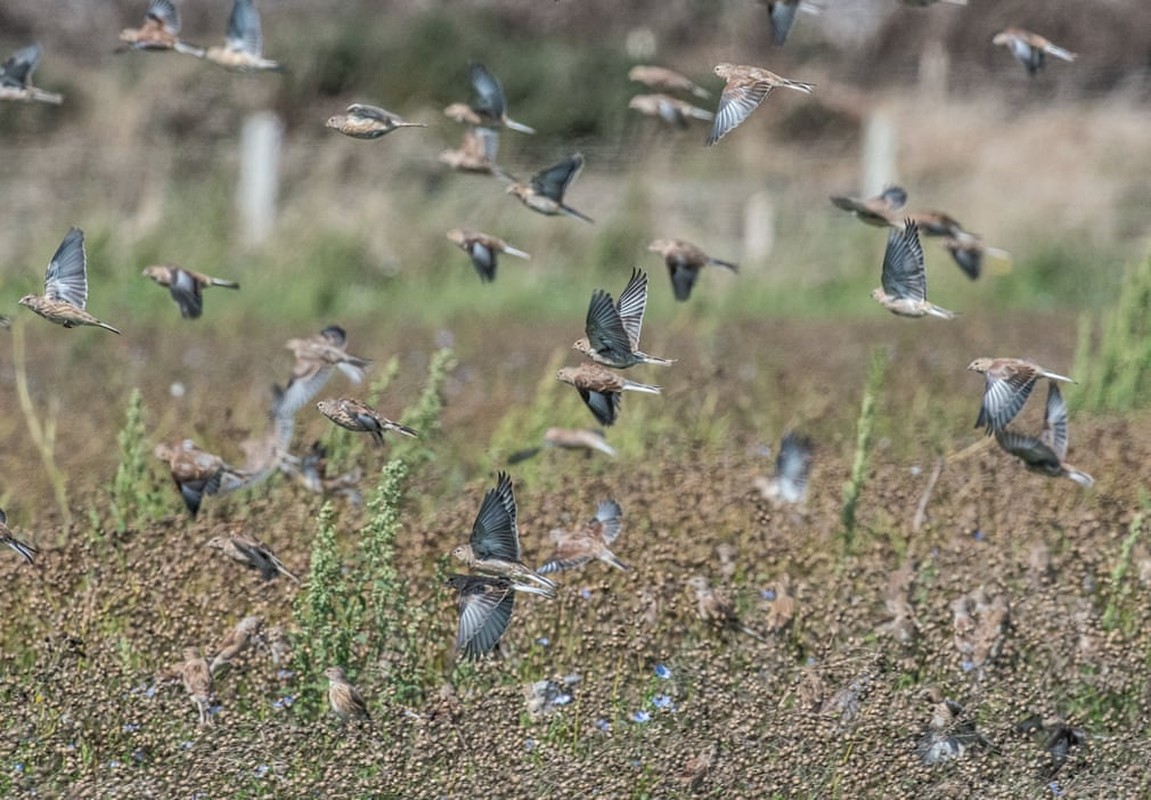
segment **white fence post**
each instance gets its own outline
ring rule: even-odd
[[[255,245],[263,243],[271,231],[275,220],[281,146],[283,127],[279,117],[271,111],[261,111],[249,115],[244,121],[241,134],[241,159],[237,203],[241,226],[241,235],[245,243]]]

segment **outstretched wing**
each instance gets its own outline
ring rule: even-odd
[[[514,594],[510,582],[502,579],[485,578],[477,576],[469,576],[461,591],[459,605],[460,613],[457,640],[457,649],[466,659],[476,659],[494,649],[509,625],[514,608]]]
[[[39,43],[30,45],[18,50],[0,65],[0,86],[19,89],[27,88],[30,82],[31,75],[38,65],[41,53]]]
[[[1066,458],[1069,440],[1068,427],[1068,409],[1057,383],[1051,381],[1049,385],[1049,389],[1045,409],[1044,424],[1040,440],[1051,449],[1060,461]]]
[[[261,23],[259,13],[255,7],[252,0],[235,0],[229,21],[226,39],[226,45],[229,50],[245,52],[253,56],[259,57],[262,53],[262,42]]]
[[[470,541],[475,556],[479,559],[496,558],[516,562],[521,560],[520,544],[516,523],[516,507],[510,477],[501,471],[498,476],[497,486],[485,493],[479,512],[473,526]]]
[[[85,309],[88,293],[88,285],[86,269],[86,257],[84,249],[84,234],[80,228],[72,227],[59,246],[48,267],[45,279],[45,297],[51,300],[62,300],[81,309]]]
[[[177,34],[182,26],[178,11],[171,0],[152,0],[146,12],[146,17],[157,22],[170,33]]]
[[[639,342],[648,295],[648,278],[647,273],[637,267],[633,267],[633,271],[628,283],[619,298],[617,307],[620,319],[629,341],[631,351],[638,350]]]
[[[926,276],[923,251],[919,239],[917,226],[912,220],[908,220],[903,231],[894,228],[889,231],[888,240],[882,267],[882,286],[885,293],[894,298],[922,301],[926,299]]]
[[[721,95],[711,132],[707,140],[707,145],[713,145],[746,120],[749,115],[766,99],[773,87],[765,82],[728,84]]]
[[[502,119],[506,111],[506,103],[502,85],[493,73],[482,64],[474,62],[469,65],[469,76],[474,94],[472,108],[479,114],[498,120]]]
[[[531,179],[531,187],[537,193],[561,203],[566,189],[576,179],[584,164],[583,154],[577,153],[539,172]]]
[[[619,311],[613,301],[611,295],[601,289],[595,289],[591,297],[584,328],[593,351],[622,359],[633,351],[630,340]]]

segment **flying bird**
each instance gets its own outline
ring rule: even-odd
[[[664,260],[669,274],[676,300],[682,302],[687,301],[702,269],[706,266],[710,265],[723,267],[733,272],[739,272],[737,264],[713,258],[706,254],[697,246],[681,239],[657,239],[648,244],[648,251],[659,254]]]
[[[356,719],[371,720],[366,702],[357,687],[349,682],[343,669],[337,666],[325,668],[324,674],[329,680],[328,698],[332,710],[341,720]]]
[[[410,122],[391,112],[373,105],[354,103],[347,106],[344,114],[330,116],[325,123],[326,128],[332,129],[352,138],[371,140],[377,139],[400,128],[413,127],[427,127],[425,123]]]
[[[1010,263],[1011,255],[1008,251],[986,245],[980,237],[974,234],[963,232],[959,236],[945,239],[942,243],[944,247],[950,254],[955,262],[970,279],[975,280],[981,275],[983,260],[986,255]]]
[[[318,410],[335,424],[348,430],[370,433],[377,446],[384,446],[384,432],[394,432],[414,439],[418,434],[414,429],[384,417],[377,411],[363,402],[353,398],[342,397],[322,400],[317,403]]]
[[[212,537],[205,545],[210,548],[219,551],[224,555],[250,569],[258,571],[263,581],[269,581],[281,574],[296,583],[300,582],[267,547],[253,538],[240,534]]]
[[[11,532],[7,524],[7,517],[3,509],[0,509],[0,543],[8,546],[17,553],[29,564],[34,563],[34,558],[39,552],[36,548],[24,541],[14,536]]]
[[[263,58],[263,45],[260,16],[252,0],[234,0],[224,45],[211,47],[204,52],[203,57],[230,71],[249,72],[266,71],[283,72],[284,68],[280,63]]]
[[[524,461],[538,454],[542,448],[557,447],[565,449],[580,449],[589,454],[593,451],[597,451],[614,458],[617,454],[616,450],[608,444],[603,431],[590,429],[574,429],[555,427],[550,427],[544,434],[543,445],[529,448],[515,452],[508,456],[508,464],[514,464]]]
[[[872,291],[872,297],[892,313],[899,316],[914,317],[933,316],[949,320],[958,317],[956,313],[930,303],[926,298],[926,275],[923,252],[918,235],[918,226],[909,219],[902,230],[892,229],[889,233],[882,269],[882,286]]]
[[[622,392],[631,391],[653,394],[662,394],[660,386],[638,383],[627,379],[597,364],[585,363],[577,367],[563,367],[556,374],[557,379],[576,388],[584,402],[600,424],[607,426],[613,425],[616,420]]]
[[[444,150],[438,155],[438,160],[456,171],[494,175],[501,178],[505,175],[496,163],[499,144],[499,133],[497,129],[475,126],[466,128],[459,148]]]
[[[457,121],[470,125],[497,128],[502,126],[521,133],[532,134],[537,132],[532,128],[509,118],[507,114],[505,94],[501,83],[489,69],[480,63],[472,62],[469,66],[469,78],[474,93],[470,104],[456,103],[448,106],[444,111],[445,115]]]
[[[997,33],[991,43],[1008,47],[1011,53],[1026,69],[1033,78],[1044,66],[1047,54],[1069,62],[1076,61],[1077,54],[1057,46],[1042,36],[1020,28],[1012,27]]]
[[[229,664],[259,639],[261,629],[263,625],[263,617],[252,615],[243,618],[224,638],[216,647],[210,662],[210,672],[213,676],[221,668]]]
[[[330,378],[334,369],[338,369],[355,384],[360,384],[363,380],[366,368],[371,364],[369,360],[350,355],[347,351],[347,332],[339,325],[329,325],[313,337],[288,339],[284,347],[292,352],[296,359],[291,378],[284,390],[280,408],[281,413],[291,417],[315,397]]]
[[[715,74],[725,80],[726,84],[721,95],[712,130],[706,142],[707,146],[712,146],[745,121],[776,87],[782,87],[809,94],[814,90],[814,84],[787,79],[759,67],[732,64],[724,62],[714,68]]]
[[[58,105],[62,103],[62,95],[44,91],[34,86],[31,81],[31,76],[38,65],[42,52],[39,44],[33,44],[16,51],[0,65],[0,100],[38,101]]]
[[[554,529],[550,534],[556,546],[555,551],[539,569],[540,574],[545,574],[580,567],[594,560],[599,560],[612,567],[624,571],[631,569],[612,553],[609,547],[618,537],[622,529],[622,509],[613,499],[598,503],[595,516],[574,530]]]
[[[680,129],[687,129],[691,120],[711,121],[715,118],[712,112],[666,94],[659,93],[655,94],[645,94],[633,96],[629,101],[629,109],[636,110],[645,115],[657,118],[667,125]]]
[[[528,183],[514,181],[507,188],[507,193],[516,196],[528,208],[548,216],[565,215],[590,223],[595,221],[563,203],[566,191],[578,176],[584,165],[584,158],[582,154],[576,153],[561,161],[536,173]]]
[[[798,504],[805,500],[812,459],[812,441],[807,437],[793,432],[789,432],[782,437],[775,464],[775,475],[770,479],[758,478],[755,483],[764,499],[775,503]]]
[[[820,7],[802,0],[766,0],[769,22],[773,43],[777,46],[783,46],[793,26],[798,10],[810,14],[820,14]]]
[[[836,207],[851,213],[864,223],[878,227],[891,227],[902,228],[904,223],[897,214],[907,203],[907,193],[901,186],[888,186],[879,195],[869,198],[859,198],[837,195],[829,198]]]
[[[531,258],[530,254],[509,245],[504,240],[487,234],[464,229],[451,229],[446,233],[447,239],[469,255],[473,266],[483,282],[491,282],[495,280],[498,263],[497,257],[501,252],[527,260]]]
[[[986,375],[984,392],[979,414],[975,424],[976,428],[986,427],[988,435],[1004,430],[1023,408],[1036,382],[1042,378],[1052,381],[1075,383],[1073,379],[1050,371],[1032,362],[1021,359],[980,357],[970,363],[966,369]]]
[[[709,91],[697,85],[687,77],[676,71],[663,67],[648,65],[637,65],[630,69],[628,75],[629,80],[641,83],[649,88],[664,91],[684,91],[689,92],[700,98],[706,98],[712,96]]]
[[[599,289],[593,291],[585,321],[585,335],[573,344],[573,349],[601,365],[622,369],[638,364],[650,364],[669,366],[675,361],[648,355],[638,350],[643,318],[646,309],[648,290],[648,276],[642,269],[633,268],[631,278],[615,304],[607,291]]]
[[[459,617],[456,650],[464,659],[475,660],[495,649],[509,625],[514,608],[515,594],[512,583],[505,578],[476,575],[453,574],[445,583],[458,591],[458,609]]]
[[[45,319],[68,328],[85,325],[99,327],[117,334],[122,333],[117,329],[99,320],[85,310],[88,294],[87,260],[84,245],[84,235],[82,230],[72,227],[50,261],[45,278],[44,296],[27,295],[20,299],[19,304],[28,308]]]
[[[216,494],[222,490],[231,491],[240,488],[249,477],[245,472],[229,465],[220,457],[197,448],[190,439],[175,444],[159,443],[154,447],[154,455],[168,464],[172,479],[179,491],[192,518],[196,518],[201,505],[203,496]]]
[[[164,51],[173,50],[180,53],[201,57],[205,54],[204,49],[181,41],[178,36],[181,26],[181,21],[177,8],[171,0],[152,0],[148,6],[143,24],[138,28],[124,28],[119,36],[121,44],[117,52],[132,50]]]
[[[201,316],[203,308],[202,290],[214,286],[235,289],[240,289],[239,283],[214,277],[174,265],[158,265],[145,268],[142,274],[162,286],[168,287],[172,298],[179,306],[183,319],[195,319]]]

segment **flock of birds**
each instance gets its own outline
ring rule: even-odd
[[[472,659],[495,651],[511,622],[516,592],[554,598],[558,586],[549,574],[599,560],[616,569],[629,569],[610,549],[622,530],[622,509],[613,499],[600,502],[593,517],[574,531],[553,530],[555,551],[538,570],[523,562],[512,480],[503,471],[484,496],[468,540],[451,553],[471,570],[447,581],[459,594],[457,652]],[[346,331],[333,324],[314,336],[287,341],[296,361],[285,388],[273,387],[269,431],[243,444],[246,462],[238,467],[188,441],[157,444],[154,455],[166,463],[190,515],[195,519],[204,496],[249,487],[281,470],[312,491],[358,499],[359,471],[329,476],[321,447],[296,456],[290,452],[296,414],[313,400],[337,369],[358,385],[371,362],[348,353]],[[1019,358],[978,358],[968,368],[987,377],[977,424],[1032,471],[1090,486],[1093,478],[1065,462],[1068,444],[1067,408],[1057,384],[1071,379]],[[872,297],[896,316],[953,319],[958,314],[928,302],[921,234],[939,237],[969,278],[978,278],[984,255],[1008,258],[942,211],[904,212],[907,191],[893,185],[873,199],[834,196],[831,202],[869,224],[889,228],[881,284]],[[560,369],[555,378],[574,387],[596,420],[605,427],[616,423],[622,392],[661,394],[660,386],[629,380],[618,371],[641,365],[672,366],[673,360],[640,351],[640,337],[648,296],[648,274],[635,267],[618,300],[601,288],[591,294],[583,335],[573,346],[585,363]],[[496,165],[501,129],[532,135],[533,128],[509,118],[501,82],[482,63],[469,66],[472,100],[449,105],[444,115],[466,126],[460,148],[440,153],[440,160],[454,170],[495,176],[507,182],[507,191],[534,212],[592,223],[592,218],[566,204],[565,195],[585,163],[577,152],[522,182]],[[712,146],[739,127],[776,87],[812,94],[814,84],[786,79],[760,67],[723,63],[713,70],[725,83],[714,114],[667,93],[686,92],[703,99],[710,93],[683,75],[661,66],[636,66],[628,76],[659,93],[634,96],[630,107],[682,128],[694,120],[713,122],[707,144]],[[172,50],[237,71],[282,71],[280,63],[263,58],[259,15],[251,0],[235,0],[224,46],[204,48],[180,40],[180,18],[171,0],[151,0],[143,26],[121,32],[122,50]],[[88,282],[83,231],[72,227],[49,262],[42,295],[26,295],[18,303],[49,321],[66,327],[95,326],[119,335],[121,331],[87,312]],[[247,616],[207,658],[193,646],[166,675],[182,679],[204,723],[208,722],[213,673],[257,639],[284,653],[286,637],[279,628],[262,633],[262,619]],[[763,497],[775,504],[804,503],[812,458],[812,441],[793,431],[783,436],[773,477],[756,483]],[[737,271],[737,264],[711,257],[692,242],[661,238],[647,248],[664,259],[676,301],[688,301],[701,270],[710,265]],[[413,438],[420,434],[353,397],[320,399],[314,407],[336,425],[370,435],[378,446],[389,433]],[[169,290],[184,319],[197,319],[203,312],[203,290],[212,287],[238,289],[240,284],[170,264],[147,267],[142,274]],[[327,127],[357,139],[376,139],[404,127],[425,127],[377,106],[355,102],[326,121]],[[33,86],[30,79],[42,52],[37,44],[18,50],[0,66],[0,99],[61,103],[61,97]],[[456,228],[446,236],[468,255],[482,281],[495,281],[500,253],[526,259],[531,255],[490,234]],[[214,537],[208,545],[270,580],[279,575],[299,581],[264,544],[242,533]],[[1028,31],[1012,28],[995,35],[1034,76],[1048,55],[1070,61],[1075,55]],[[739,621],[730,602],[701,575],[688,581],[697,593],[700,617],[713,623],[757,635]],[[368,717],[366,703],[339,666],[326,669],[331,707],[342,717]],[[1049,381],[1043,428],[1037,437],[1009,428],[1039,380]],[[615,455],[600,431],[553,428],[545,436],[544,446],[578,447]],[[767,2],[775,43],[784,44],[798,10],[812,10],[806,0]],[[0,539],[31,564],[38,550],[11,532],[0,509]],[[785,586],[777,596],[780,620],[787,617]],[[513,455],[512,463],[535,454],[537,448]],[[903,0],[910,5],[929,5],[934,0]]]

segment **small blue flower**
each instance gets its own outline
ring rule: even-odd
[[[272,708],[279,710],[289,708],[294,704],[294,696],[289,694],[276,699],[272,704]]]
[[[263,778],[270,770],[270,766],[263,764],[257,766],[254,770],[255,777],[259,778]]]
[[[776,592],[772,589],[764,589],[760,591],[761,598],[766,601],[774,601],[776,598]]]
[[[524,740],[524,745],[526,752],[532,752],[536,747],[536,743],[534,739],[529,738]]]
[[[587,587],[582,587],[579,591],[580,597],[585,600],[591,599],[592,594],[591,589]]]
[[[1050,789],[1052,793],[1055,797],[1062,797],[1064,794],[1064,792],[1057,782],[1054,781],[1048,784],[1048,789]]]
[[[672,670],[662,663],[656,665],[654,669],[654,673],[659,679],[667,680],[672,677]]]
[[[21,762],[18,762],[13,765],[13,770],[18,773],[23,773],[25,769],[25,765]]]
[[[640,709],[639,711],[633,712],[630,718],[634,722],[638,724],[643,724],[649,722],[651,718],[650,714]]]
[[[611,723],[606,720],[607,719],[599,718],[594,723],[596,728],[602,732],[609,732],[611,729]]]
[[[548,647],[550,644],[550,639],[547,637],[539,637],[535,640],[537,644],[543,647]]]
[[[182,750],[189,750],[194,746],[194,742],[190,740],[187,740],[180,742],[179,747]]]
[[[973,670],[976,666],[973,661],[965,659],[961,663],[961,669],[965,672],[969,672]]]
[[[157,687],[155,685],[151,685],[146,688],[144,692],[144,696],[148,698],[154,697],[157,691]]]
[[[980,529],[976,529],[972,534],[973,539],[976,541],[984,541],[985,537],[984,532]]]
[[[125,723],[122,727],[122,731],[126,733],[131,733],[138,732],[142,726],[138,723]]]
[[[133,759],[137,762],[144,762],[146,759],[146,754],[143,748],[138,748],[132,753]]]
[[[280,669],[277,673],[277,678],[280,680],[288,680],[294,677],[294,671],[289,669]]]
[[[119,767],[122,765],[120,761],[113,759],[107,765],[110,769],[114,769]]]
[[[213,716],[218,715],[222,710],[222,704],[217,704],[209,708],[209,714]]]
[[[572,700],[572,695],[565,693],[558,694],[553,700],[552,705],[561,706],[569,704]]]
[[[660,709],[670,709],[674,710],[674,700],[668,695],[664,694],[660,694],[653,697],[651,701],[653,706]]]

